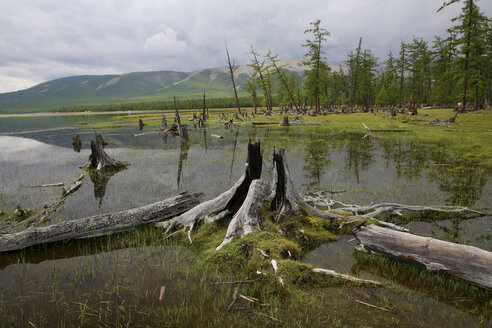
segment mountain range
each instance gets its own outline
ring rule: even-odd
[[[202,97],[204,90],[209,98],[232,97],[233,93],[228,67],[201,69],[190,73],[171,71],[138,72],[115,75],[85,75],[65,77],[41,83],[30,88],[14,92],[0,93],[0,113],[11,113],[53,111],[65,107],[101,104],[156,101],[161,100],[170,100],[175,96],[181,99]],[[236,86],[240,96],[246,96],[247,92],[244,85],[251,71],[248,65],[237,66],[235,73]],[[307,68],[302,64],[302,58],[282,60],[278,63],[289,71],[301,73]]]

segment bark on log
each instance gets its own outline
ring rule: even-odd
[[[409,233],[401,232],[373,225],[365,226],[354,232],[356,238],[364,249],[372,251],[379,254],[406,261],[422,265],[429,271],[439,271],[487,288],[492,288],[492,253],[476,247],[448,242],[428,237],[417,236]]]
[[[0,252],[4,252],[23,249],[34,245],[51,242],[72,239],[77,239],[101,236],[122,231],[134,226],[159,221],[177,215],[186,211],[198,203],[200,195],[199,193],[185,193],[167,199],[162,201],[141,207],[119,212],[97,215],[90,217],[61,222],[53,225],[42,227],[32,227],[21,232],[9,234],[0,235]]]

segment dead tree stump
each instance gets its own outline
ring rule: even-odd
[[[91,168],[99,170],[106,167],[119,167],[124,166],[124,164],[115,160],[108,155],[104,150],[103,144],[103,140],[102,135],[98,134],[95,139],[91,139],[91,154],[89,157],[88,168]]]

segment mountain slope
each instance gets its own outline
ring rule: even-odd
[[[129,73],[118,75],[88,75],[67,77],[45,82],[27,89],[14,92],[0,94],[0,113],[44,111],[52,111],[62,107],[78,106],[100,104],[169,100],[175,95],[178,99],[202,97],[204,90],[208,97],[233,97],[229,72],[227,67],[221,67],[201,70],[189,73],[170,71],[144,72]],[[251,71],[250,67],[243,65],[237,68],[235,75],[238,91],[241,96],[247,95],[244,85]],[[306,69],[302,64],[302,58],[279,61],[279,65],[283,65],[287,70],[301,73]]]

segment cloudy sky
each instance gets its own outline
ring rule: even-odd
[[[299,45],[305,41],[304,30],[317,18],[322,19],[322,26],[331,32],[331,38],[324,48],[328,61],[337,62],[343,61],[350,50],[356,48],[359,37],[363,36],[363,47],[369,48],[380,58],[384,58],[389,50],[397,52],[401,40],[409,42],[414,36],[432,40],[435,35],[443,35],[450,24],[450,19],[458,14],[461,4],[455,4],[436,14],[443,0],[232,0],[0,0],[0,92],[8,92],[26,88],[44,81],[71,75],[120,73],[138,71],[173,70],[190,72],[198,69],[225,65],[224,40],[228,43],[230,52],[238,64],[247,63],[249,46],[265,51],[270,48],[283,59],[301,57],[306,50]],[[492,17],[492,1],[482,0],[479,4],[483,12]]]

